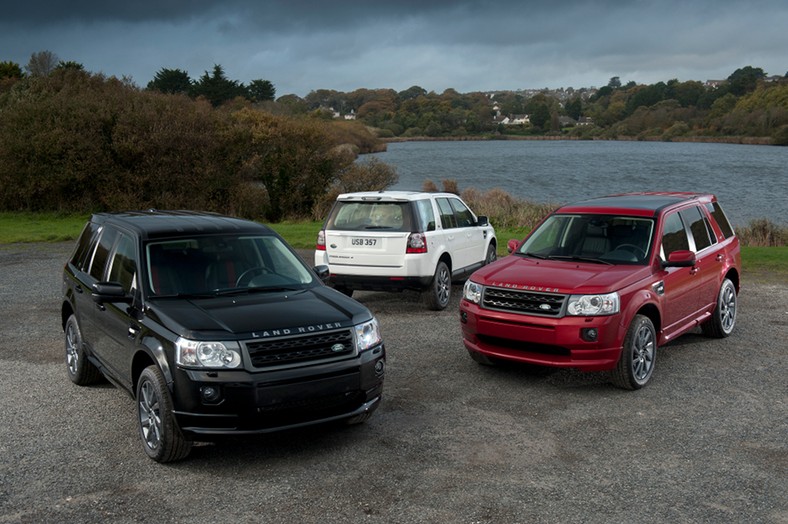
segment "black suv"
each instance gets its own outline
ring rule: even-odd
[[[139,431],[146,454],[162,463],[186,457],[194,440],[209,440],[216,435],[262,433],[337,420],[358,423],[367,419],[380,403],[384,375],[385,351],[376,319],[363,305],[325,285],[328,267],[309,269],[282,238],[263,224],[207,213],[150,211],[94,215],[86,226],[64,271],[62,314],[68,375],[76,385],[89,385],[103,376],[136,398]]]

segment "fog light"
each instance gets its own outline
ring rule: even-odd
[[[375,363],[374,370],[376,375],[379,376],[383,375],[383,374],[385,370],[385,363],[383,360],[379,360]]]
[[[598,332],[597,328],[582,328],[581,331],[581,337],[584,341],[593,342],[597,340],[598,336]]]
[[[200,390],[203,401],[213,403],[219,400],[220,396],[220,392],[219,389],[213,386],[203,386]]]

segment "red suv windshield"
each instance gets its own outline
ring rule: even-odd
[[[516,252],[520,254],[539,258],[598,261],[602,263],[619,264],[636,264],[643,265],[647,263],[654,229],[654,220],[649,218],[610,215],[588,214],[558,214],[548,217]]]

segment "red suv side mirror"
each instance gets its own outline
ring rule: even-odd
[[[670,253],[666,262],[663,262],[663,267],[693,267],[696,263],[696,258],[695,253],[689,250],[678,250]]]
[[[516,239],[510,239],[507,244],[507,249],[508,253],[511,253],[518,249],[520,245],[520,241]]]

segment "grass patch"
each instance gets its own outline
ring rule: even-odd
[[[81,232],[88,217],[87,215],[63,215],[55,213],[22,213],[0,212],[0,244],[24,242],[54,242],[75,240]],[[745,280],[765,282],[788,282],[788,246],[742,246],[742,261]],[[282,236],[292,246],[297,249],[314,249],[317,235],[322,226],[321,221],[286,221],[267,225]],[[527,227],[496,227],[499,257],[507,255],[507,242],[511,239],[522,240],[531,229]]]
[[[85,215],[63,215],[55,213],[22,213],[0,212],[0,244],[23,242],[53,242],[75,240],[81,232],[89,216]]]

